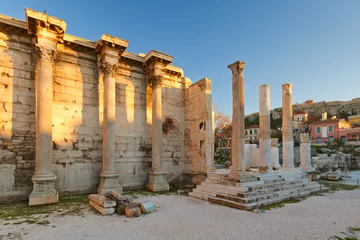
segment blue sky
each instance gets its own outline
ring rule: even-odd
[[[9,1],[0,0],[0,7],[0,13],[25,20],[24,8],[28,7],[38,11],[46,10],[48,14],[65,20],[67,24],[67,33],[91,40],[98,40],[104,32],[130,41],[127,51],[135,53],[147,53],[151,48],[174,56],[173,64],[183,68],[186,76],[195,82],[205,77],[212,79],[213,100],[217,109],[231,115],[231,72],[226,66],[237,60],[245,61],[245,110],[246,114],[258,111],[258,86],[267,83],[271,88],[271,108],[281,107],[281,84],[288,82],[293,84],[293,102],[302,102],[308,99],[317,101],[348,100],[359,96],[360,84],[360,1],[355,0],[337,1],[328,0],[304,1],[259,0],[255,1],[204,1],[200,0],[164,1],[157,0],[147,1],[110,1],[74,0],[50,1],[38,0],[34,1],[16,0]]]

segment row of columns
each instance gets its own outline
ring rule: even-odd
[[[37,74],[35,83],[36,99],[36,147],[35,172],[32,177],[33,189],[29,197],[29,205],[38,205],[59,202],[59,195],[55,188],[56,177],[52,171],[52,98],[53,66],[58,42],[63,42],[64,33],[66,29],[66,25],[64,21],[26,8],[26,14],[29,34],[33,36],[35,44],[36,70]],[[116,169],[115,158],[116,126],[116,88],[115,77],[121,55],[126,49],[128,42],[124,40],[104,34],[101,39],[96,45],[100,66],[100,74],[102,74],[104,83],[103,140],[102,170],[100,174],[100,183],[97,190],[99,194],[105,194],[110,191],[123,192],[119,182],[119,175]],[[145,57],[146,74],[148,83],[153,89],[152,104],[152,167],[146,187],[152,191],[161,191],[170,189],[166,179],[166,173],[162,166],[162,83],[165,66],[171,63],[173,57],[152,50]]]
[[[233,113],[232,136],[232,169],[228,176],[230,178],[236,178],[241,180],[242,176],[246,176],[245,167],[246,160],[245,157],[245,137],[244,139],[245,129],[244,102],[244,78],[243,74],[245,63],[238,61],[228,66],[232,72]],[[277,146],[277,141],[271,139],[270,114],[270,86],[266,84],[259,87],[259,110],[260,132],[260,167],[266,168],[268,173],[273,171],[271,167],[280,168],[278,160],[279,153]],[[289,172],[296,171],[294,161],[292,109],[292,84],[287,83],[282,85],[282,125],[283,147],[283,167],[279,170]],[[310,145],[308,133],[302,134],[301,153],[301,164],[300,169],[308,171],[312,169],[310,159]]]

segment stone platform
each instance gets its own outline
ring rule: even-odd
[[[268,177],[263,180],[242,183],[232,180],[227,179],[225,174],[210,174],[208,178],[194,189],[193,192],[189,192],[189,196],[215,203],[243,210],[252,210],[262,206],[280,202],[292,198],[306,196],[318,192],[323,189],[318,182],[312,182],[306,179],[300,177],[291,179],[283,177],[275,172],[272,177]]]

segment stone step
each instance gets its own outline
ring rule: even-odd
[[[304,186],[306,187],[294,188],[288,190],[278,191],[271,193],[256,196],[252,197],[244,198],[236,196],[219,193],[215,194],[215,197],[220,198],[221,198],[237,202],[244,204],[247,204],[259,201],[261,201],[276,198],[289,195],[290,194],[299,194],[299,189],[300,191],[300,196],[302,192],[321,190],[319,189],[320,187],[318,186]]]
[[[203,192],[212,192],[221,194],[225,194],[234,196],[238,196],[239,191],[230,190],[226,189],[219,189],[206,186],[200,185],[195,189],[197,189]]]
[[[279,186],[275,186],[272,188],[263,189],[255,191],[244,192],[240,192],[238,195],[239,197],[246,198],[262,195],[269,193],[275,192],[292,189],[303,187],[304,187],[309,184],[314,184],[312,183],[298,183],[296,184],[291,184]]]
[[[210,186],[208,187],[213,186],[215,188],[232,190],[237,191],[246,191],[249,189],[246,187],[238,186],[234,186],[219,184],[209,181],[206,180],[200,184],[204,186]]]
[[[309,181],[305,180],[300,180],[298,181],[279,181],[281,182],[275,181],[276,182],[271,181],[266,183],[262,185],[254,186],[250,186],[248,187],[249,191],[263,190],[266,189],[275,187],[279,187],[281,186],[295,184],[306,183]]]

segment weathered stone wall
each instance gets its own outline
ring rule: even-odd
[[[96,43],[69,35],[62,42],[57,43],[55,60],[53,65],[52,134],[52,169],[56,177],[55,187],[61,196],[95,192],[98,186],[102,163],[104,92],[104,75],[99,64],[99,54],[96,49]],[[35,170],[35,132],[35,114],[36,64],[34,40],[29,34],[26,23],[22,21],[0,16],[0,203],[6,194],[23,192],[27,197],[33,186],[31,178]],[[213,125],[210,80],[203,80],[188,88],[191,82],[183,76],[182,69],[169,65],[164,68],[164,78],[162,86],[162,128],[163,148],[162,159],[164,168],[167,173],[166,181],[173,182],[182,181],[185,168],[187,173],[206,173],[206,163],[213,160]],[[115,157],[116,169],[119,174],[119,182],[123,189],[136,189],[143,188],[152,165],[152,133],[152,88],[148,86],[146,69],[144,56],[123,52],[118,63],[115,77],[116,89],[116,128]],[[192,152],[185,158],[187,150]]]
[[[0,193],[8,193],[16,191],[30,191],[32,187],[31,177],[34,171],[35,151],[35,84],[34,80],[35,72],[35,67],[33,55],[32,42],[26,31],[8,26],[4,24],[0,23]]]
[[[203,79],[198,82],[190,86],[185,92],[185,145],[186,159],[184,172],[187,176],[191,175],[206,174],[212,166],[213,162],[214,151],[213,120],[212,102],[211,101],[210,86],[211,82],[207,79]]]

